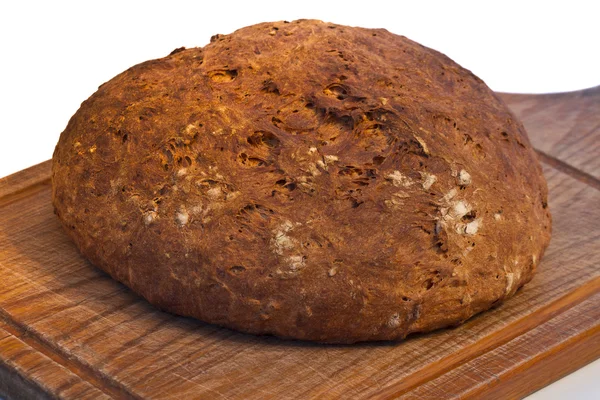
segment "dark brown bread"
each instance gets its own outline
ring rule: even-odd
[[[230,35],[216,35],[205,48],[177,49],[167,57],[136,65],[100,87],[71,119],[56,148],[53,167],[53,199],[56,213],[83,254],[93,263],[162,309],[246,332],[336,343],[404,338],[407,334],[454,325],[505,300],[531,279],[550,238],[551,219],[547,207],[547,187],[522,124],[481,80],[440,53],[382,29],[353,28],[310,20],[261,24],[241,29]]]

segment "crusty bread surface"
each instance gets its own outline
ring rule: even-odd
[[[481,80],[440,53],[382,29],[363,29],[310,20],[256,24],[227,35],[216,35],[205,48],[177,49],[167,57],[136,65],[101,86],[77,111],[60,137],[53,159],[53,205],[67,232],[89,261],[164,310],[246,332],[334,343],[402,339],[408,334],[455,325],[509,298],[532,277],[550,239],[551,220],[547,205],[547,189],[540,166],[522,124]]]

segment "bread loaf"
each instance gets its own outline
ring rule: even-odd
[[[363,29],[310,20],[256,24],[227,35],[216,35],[205,48],[177,49],[166,57],[134,66],[101,86],[79,109],[61,135],[53,157],[53,201],[55,212],[84,257],[161,309],[245,332],[333,343],[402,339],[408,334],[455,325],[507,299],[531,279],[550,239],[551,220],[547,205],[547,190],[541,169],[522,124],[481,80],[442,54],[382,29]]]

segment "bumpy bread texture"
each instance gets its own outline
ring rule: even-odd
[[[53,167],[53,201],[57,215],[83,254],[93,263],[162,309],[246,332],[344,344],[358,341],[400,339],[408,334],[454,325],[505,300],[531,279],[549,241],[551,220],[547,207],[547,188],[538,162],[521,123],[481,80],[442,54],[382,29],[355,28],[308,20],[265,23],[241,29],[230,35],[216,35],[205,48],[177,49],[167,57],[138,64],[101,86],[71,119],[56,148]]]

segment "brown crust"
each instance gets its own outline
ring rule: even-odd
[[[518,288],[530,280],[550,238],[550,217],[547,207],[547,188],[538,162],[521,123],[480,79],[439,53],[384,30],[353,28],[310,20],[259,24],[213,38],[205,48],[178,49],[166,57],[136,65],[100,87],[71,119],[56,148],[53,166],[53,200],[56,213],[83,254],[93,263],[162,309],[247,332],[337,343],[404,338],[408,333],[455,325],[513,295]]]

